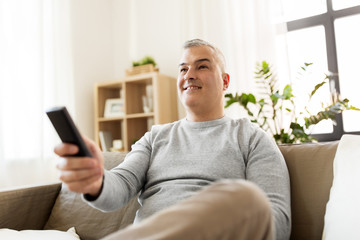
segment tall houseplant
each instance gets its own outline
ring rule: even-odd
[[[316,141],[310,134],[309,127],[327,119],[331,119],[334,121],[336,115],[346,110],[360,110],[360,109],[350,105],[348,99],[341,99],[337,93],[332,93],[331,99],[331,103],[323,106],[322,110],[312,115],[307,108],[311,103],[314,95],[331,79],[332,75],[326,75],[322,81],[315,85],[313,89],[309,94],[308,103],[302,111],[296,111],[295,97],[293,94],[293,87],[289,84],[285,86],[281,93],[279,89],[277,79],[269,64],[265,60],[261,63],[257,64],[255,75],[259,89],[261,89],[261,98],[259,99],[252,93],[247,94],[243,93],[234,95],[231,93],[225,95],[226,101],[225,109],[236,102],[246,110],[247,114],[251,121],[257,124],[266,131],[270,132],[277,143],[300,143]],[[283,114],[290,115],[290,122],[288,126],[283,126],[281,122]],[[305,63],[300,70],[305,72],[312,63]]]

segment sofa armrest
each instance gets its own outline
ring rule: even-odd
[[[7,228],[19,230],[30,229],[42,229],[48,219],[58,194],[61,188],[61,184],[59,183],[32,187],[10,190],[0,191],[0,228]]]

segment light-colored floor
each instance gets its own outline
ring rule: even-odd
[[[56,169],[54,161],[41,162],[27,161],[13,161],[15,162],[3,163],[0,164],[0,191],[10,189],[17,188],[26,187],[45,184],[49,184],[59,182],[58,176],[59,176],[58,172]]]

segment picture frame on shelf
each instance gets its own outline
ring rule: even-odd
[[[107,99],[105,103],[104,117],[106,118],[121,117],[125,115],[124,108],[124,100],[121,98],[114,98],[110,99]]]
[[[123,141],[120,139],[114,139],[112,143],[112,147],[110,149],[111,152],[120,152],[124,150]]]

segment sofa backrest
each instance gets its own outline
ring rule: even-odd
[[[327,203],[329,199],[330,189],[332,185],[333,175],[333,162],[338,144],[338,140],[334,142],[301,144],[289,145],[280,145],[279,147],[284,157],[287,164],[290,176],[291,188],[292,229],[290,239],[298,239],[317,240],[321,239],[324,223],[324,217]]]

